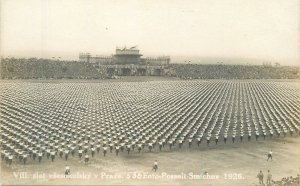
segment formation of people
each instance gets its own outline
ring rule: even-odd
[[[141,82],[113,82],[91,83],[57,83],[4,82],[0,84],[1,92],[0,98],[1,150],[1,156],[9,165],[13,162],[27,164],[28,160],[40,162],[45,161],[51,162],[61,159],[68,161],[69,157],[83,159],[86,164],[93,158],[101,156],[138,153],[157,151],[171,151],[183,148],[197,148],[201,145],[205,146],[232,143],[242,143],[269,138],[299,135],[300,107],[299,95],[300,87],[295,82],[283,83],[285,82],[251,80],[243,81],[211,80],[209,81],[163,81]],[[272,154],[268,159],[272,160]]]

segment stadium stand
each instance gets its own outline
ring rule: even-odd
[[[271,66],[253,65],[210,65],[188,64],[171,64],[170,67],[172,70],[171,76],[176,76],[185,79],[295,79],[299,78],[299,67],[280,66],[280,67]]]
[[[2,57],[0,66],[1,70],[1,79],[36,79],[40,78],[47,79],[53,78],[54,79],[63,79],[61,78],[70,79],[91,79],[91,78],[95,79],[104,78],[91,64],[87,63],[72,61],[62,61],[46,59],[29,58],[29,59],[4,58],[3,58]]]
[[[21,59],[13,58],[1,58],[0,70],[1,78],[4,79],[36,79],[40,78],[47,79],[51,78],[56,79],[60,79],[64,78],[69,79],[102,79],[108,77],[105,71],[104,71],[99,68],[95,68],[91,63],[75,61],[69,61],[46,59],[28,58],[30,59],[20,58]],[[299,67],[280,66],[246,65],[222,65],[218,64],[212,65],[186,64],[172,64],[168,67],[170,70],[166,75],[174,77],[178,77],[184,79],[295,79],[300,78]]]

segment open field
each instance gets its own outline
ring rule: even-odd
[[[2,164],[1,184],[10,184],[35,185],[258,185],[257,175],[260,169],[266,174],[267,170],[270,169],[273,175],[274,180],[279,180],[283,177],[290,176],[295,176],[300,173],[300,162],[299,137],[289,137],[287,138],[278,138],[271,140],[230,144],[207,147],[202,145],[200,148],[186,149],[178,149],[171,152],[167,151],[162,153],[154,152],[137,153],[128,155],[122,152],[119,157],[111,154],[104,158],[102,154],[99,154],[86,165],[77,156],[69,159],[67,163],[64,159],[59,159],[53,163],[49,160],[42,161],[41,163],[29,161],[27,165],[18,164],[14,164],[10,166]],[[191,180],[188,178],[175,179],[167,178],[156,179],[152,178],[146,179],[141,178],[139,179],[135,178],[127,179],[128,174],[134,176],[128,172],[143,173],[147,175],[161,175],[165,173],[169,175],[177,175],[183,173],[203,174],[204,170],[213,175],[218,175],[220,179],[214,180]],[[66,163],[70,166],[71,172],[74,176],[77,173],[81,175],[99,175],[98,179],[94,177],[84,179],[72,178],[73,179],[57,178],[48,178],[56,173],[63,176]],[[273,160],[267,162],[265,153],[270,149],[268,148],[272,148],[274,153]],[[28,172],[28,179],[14,177],[14,172]],[[154,159],[159,161],[159,170],[155,173],[151,170]],[[46,177],[34,178],[35,172],[44,173]],[[124,177],[120,179],[114,178],[102,177],[104,174]],[[237,179],[236,174],[241,174],[244,179]],[[232,179],[229,178],[232,173]],[[227,173],[227,180],[225,176]]]
[[[99,185],[207,185],[253,185],[258,183],[256,176],[261,169],[265,174],[269,168],[275,181],[287,176],[295,176],[300,173],[299,123],[300,119],[300,82],[296,80],[198,80],[187,81],[155,78],[151,81],[135,80],[126,81],[122,80],[88,81],[14,81],[5,80],[0,82],[0,112],[2,161],[1,166],[1,184],[50,185],[80,185],[84,184]],[[70,167],[72,176],[91,175],[88,179],[69,178],[49,178],[55,174],[63,174],[66,164]],[[190,179],[189,173],[201,175],[205,172],[212,176],[216,175],[219,179]],[[90,162],[86,163],[78,157],[80,147],[88,152]],[[43,155],[41,162],[32,159],[33,154],[38,154],[40,151]],[[57,153],[53,162],[46,157],[48,151]],[[159,168],[157,172],[151,171],[154,160],[158,160]],[[272,149],[273,153],[273,160],[268,162],[266,154]],[[143,174],[149,178],[134,178],[134,173]],[[27,171],[27,178],[20,178],[18,173]],[[92,157],[92,147],[101,150]],[[25,154],[29,155],[25,166],[22,158]],[[116,156],[116,147],[125,149]],[[104,147],[108,147],[106,157],[103,156]],[[39,180],[34,177],[36,172],[41,173]],[[169,177],[173,175],[182,175],[179,179]],[[14,156],[10,166],[8,156]],[[140,153],[138,152],[139,146],[143,146]],[[103,175],[112,174],[114,178]],[[70,154],[74,150],[74,157]],[[58,157],[62,151],[62,158]],[[68,160],[63,159],[68,155]]]
[[[300,162],[299,137],[289,137],[287,138],[277,138],[273,140],[250,142],[231,144],[224,144],[214,145],[210,147],[202,146],[198,149],[197,147],[190,149],[177,149],[171,152],[167,151],[162,153],[156,152],[150,152],[130,154],[121,153],[119,157],[111,154],[104,158],[102,154],[99,154],[86,165],[76,157],[70,158],[67,162],[71,169],[71,173],[75,175],[76,173],[90,175],[99,175],[98,179],[94,177],[87,179],[59,179],[49,178],[50,175],[59,174],[64,174],[65,160],[59,159],[53,163],[49,160],[42,161],[41,163],[29,161],[28,165],[14,164],[10,166],[2,164],[1,184],[5,184],[46,185],[56,185],[60,184],[67,185],[133,185],[221,185],[257,185],[258,181],[256,178],[257,173],[261,170],[266,174],[266,170],[270,169],[275,180],[279,180],[283,177],[290,176],[295,176],[300,173]],[[219,175],[219,179],[215,180],[203,180],[175,179],[169,179],[163,178],[155,180],[154,178],[144,179],[126,179],[128,172],[144,173],[150,175],[161,175],[165,173],[169,175],[175,175],[185,173],[201,174],[205,171],[212,175]],[[15,178],[13,172],[28,171],[28,179],[20,178]],[[273,161],[266,161],[266,153],[270,148],[273,148],[274,156]],[[159,164],[159,170],[155,173],[151,171],[153,160],[158,160]],[[122,179],[117,179],[101,177],[103,173],[125,177]],[[36,172],[45,173],[45,177],[38,179],[32,177]],[[241,174],[244,179],[236,179],[235,174]],[[228,178],[233,173],[233,179]],[[226,179],[225,174],[228,174]]]

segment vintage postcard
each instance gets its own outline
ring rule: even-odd
[[[1,166],[0,185],[7,185],[167,185],[252,186],[256,185],[275,186],[300,186],[300,177],[300,4],[298,0],[118,0],[0,0],[0,127]]]

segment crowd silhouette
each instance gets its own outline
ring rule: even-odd
[[[68,61],[55,59],[23,58],[1,58],[0,70],[2,79],[56,79],[97,79],[110,78],[105,69],[99,68],[97,64],[75,61]],[[299,78],[299,67],[279,66],[249,65],[235,65],[213,64],[209,65],[189,64],[172,64],[167,67],[170,71],[166,73],[169,76],[178,77],[184,79],[294,79]]]
[[[277,67],[273,66],[253,65],[222,65],[218,64],[210,65],[188,64],[171,64],[171,72],[172,76],[176,76],[185,79],[294,79],[299,78],[299,67],[291,67],[287,66]]]

